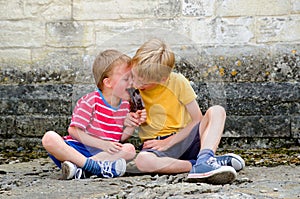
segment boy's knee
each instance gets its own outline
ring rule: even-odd
[[[226,112],[224,107],[219,105],[215,105],[213,106],[208,109],[208,113],[213,114],[222,115],[220,116],[226,117]]]
[[[123,149],[122,149],[127,155],[128,153],[127,157],[129,158],[126,158],[132,160],[136,155],[136,151],[134,146],[133,145],[129,143],[125,143],[124,145],[123,143]]]
[[[57,133],[53,131],[49,131],[45,133],[42,139],[42,145],[46,148],[52,145],[53,145],[54,139],[57,135]]]
[[[135,160],[135,163],[138,169],[143,172],[147,172],[149,170],[145,169],[148,168],[149,164],[149,153],[145,152],[140,152],[137,156]]]

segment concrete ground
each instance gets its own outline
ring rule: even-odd
[[[88,179],[74,180],[60,180],[61,172],[54,165],[49,158],[42,158],[23,163],[13,162],[0,165],[0,198],[29,198],[33,199],[38,198],[133,198],[286,198],[284,199],[300,198],[300,166],[292,166],[258,167],[248,166],[238,174],[237,180],[229,185],[211,185],[203,183],[190,183],[186,181],[187,174],[169,175],[148,175],[135,173],[135,169],[132,164],[128,164],[128,173],[122,177],[110,179],[105,179],[92,177]]]

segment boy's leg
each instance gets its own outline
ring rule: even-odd
[[[47,151],[48,152],[58,160],[62,162],[65,161],[69,161],[75,164],[79,167],[83,167],[86,161],[86,157],[80,153],[75,149],[67,144],[65,142],[61,136],[55,132],[53,131],[49,131],[47,132],[46,132],[42,139],[42,143],[44,147]]]
[[[86,171],[95,175],[106,177],[113,177],[120,176],[124,174],[126,169],[126,163],[124,159],[119,159],[113,162],[105,161],[96,161],[92,159],[86,157],[75,149],[67,144],[65,142],[61,136],[55,132],[49,130],[43,137],[42,142],[45,149],[53,156],[58,160],[62,162],[64,161],[68,161],[72,163],[77,167],[79,167]],[[65,176],[69,176],[67,173]]]
[[[200,148],[199,133],[199,123],[194,126],[189,136],[179,143],[165,151],[160,151],[149,149],[145,149],[140,152],[137,156],[135,160],[136,165],[138,169],[142,172],[152,172],[168,174],[172,174],[188,172],[191,170],[193,161],[194,163]],[[193,153],[189,152],[193,150]]]
[[[159,157],[155,154],[151,152],[140,152],[137,156],[135,160],[136,165],[138,169],[142,172],[153,173],[153,172],[158,173],[168,174],[181,173],[187,172],[191,170],[193,165],[189,162],[191,161],[177,159],[168,157]]]
[[[225,121],[226,117],[226,113],[223,107],[219,106],[214,106],[210,108],[209,108],[207,112],[204,116],[200,126],[201,142],[201,151],[205,151],[206,149],[210,149],[215,153],[218,147],[224,128]],[[235,154],[226,154],[222,156],[216,156],[217,162],[222,166],[229,166],[233,167],[236,171],[238,171],[242,170],[245,166],[245,161],[239,156]],[[207,156],[207,160],[210,157],[212,156]]]
[[[133,160],[136,155],[136,151],[134,146],[133,145],[129,143],[125,143],[124,145],[123,143],[122,150],[120,152],[113,154],[108,153],[106,152],[102,152],[98,153],[90,158],[94,159],[92,160],[99,160],[101,161],[106,160],[111,161],[118,160],[116,159],[122,158],[128,161],[129,161]]]
[[[201,122],[199,129],[201,145],[200,151],[198,155],[196,163],[191,170],[188,176],[188,180],[193,181],[206,182],[214,184],[222,184],[231,183],[236,177],[236,172],[232,167],[228,166],[222,166],[218,164],[214,156],[220,141],[223,131],[226,117],[226,113],[223,107],[219,106],[214,106],[208,109]]]
[[[225,122],[226,117],[226,113],[223,107],[219,106],[213,106],[208,109],[202,120],[199,128],[201,141],[201,150],[204,149],[210,149],[215,153],[217,149],[221,139],[223,133]]]

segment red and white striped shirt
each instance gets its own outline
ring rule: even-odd
[[[130,106],[128,101],[122,100],[118,108],[112,107],[104,98],[100,90],[90,93],[80,98],[77,103],[75,107],[73,112],[70,127],[77,127],[81,129],[90,135],[100,138],[104,140],[108,140],[118,142],[120,141],[122,134],[124,121],[129,110]]]

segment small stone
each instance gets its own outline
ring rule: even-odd
[[[3,170],[0,170],[0,174],[7,174],[7,172]]]
[[[263,193],[267,193],[267,190],[261,190],[258,192]]]
[[[280,190],[277,188],[273,188],[274,193],[275,192],[278,192]]]
[[[249,178],[245,177],[244,177],[239,180],[242,182],[251,182]]]

